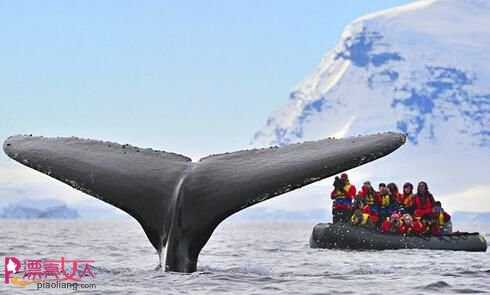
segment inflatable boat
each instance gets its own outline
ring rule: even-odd
[[[359,226],[355,226],[345,223],[339,222],[337,223],[321,223],[316,225],[313,230],[310,240],[310,248],[317,248],[340,249],[355,249],[378,250],[401,249],[421,249],[444,250],[469,251],[480,251],[485,252],[487,248],[487,242],[485,238],[478,233],[465,233],[459,232],[437,236],[405,236],[397,234],[391,234],[381,233],[375,230]]]

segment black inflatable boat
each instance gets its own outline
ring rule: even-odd
[[[313,230],[310,240],[310,248],[323,248],[380,250],[397,249],[422,249],[445,250],[470,251],[486,251],[487,247],[487,242],[485,238],[478,233],[463,233],[459,232],[440,236],[404,236],[396,234],[384,234],[372,229],[352,225],[339,222],[334,224],[328,223],[321,223],[316,225]]]

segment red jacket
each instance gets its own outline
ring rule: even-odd
[[[424,226],[421,221],[416,219],[416,220],[413,221],[412,227],[412,231],[416,234],[420,235],[423,234],[424,230]]]
[[[400,234],[408,234],[412,232],[412,226],[410,225],[408,225],[404,223],[402,223],[400,227]]]
[[[350,199],[354,199],[356,195],[357,189],[356,191],[356,187],[352,184],[349,184],[345,186],[344,189],[346,193],[346,196],[352,198]]]
[[[386,221],[385,219],[381,225],[381,228],[380,229],[382,233],[387,233],[391,231],[392,223],[388,220],[386,218]]]
[[[434,203],[435,202],[433,197],[432,194],[431,194],[427,192],[423,198],[421,195],[416,194],[414,198],[415,210],[415,215],[418,216],[423,216],[428,214],[432,214],[432,210]]]

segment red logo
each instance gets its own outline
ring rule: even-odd
[[[21,267],[21,262],[15,257],[5,257],[4,260],[4,282],[7,284],[11,283],[10,282],[11,276],[19,271]]]
[[[57,260],[45,259],[26,259],[22,261],[16,257],[12,256],[4,257],[4,282],[7,284],[11,284],[22,287],[35,283],[38,285],[38,289],[43,286],[44,283],[55,282],[65,282],[69,281],[74,282],[81,282],[82,279],[87,278],[95,278],[95,273],[91,264],[95,260],[90,260],[72,259],[68,260],[63,257]]]

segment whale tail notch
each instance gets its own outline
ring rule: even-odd
[[[4,144],[4,150],[9,156],[23,164],[47,174],[93,196],[120,208],[138,220],[158,253],[167,244],[166,269],[172,271],[190,272],[195,271],[199,253],[219,223],[234,213],[260,202],[385,156],[400,147],[405,141],[405,136],[395,133],[381,134],[340,139],[329,139],[290,145],[282,147],[242,151],[206,157],[195,163],[185,156],[112,143],[72,138],[49,138],[25,136],[10,137]]]

